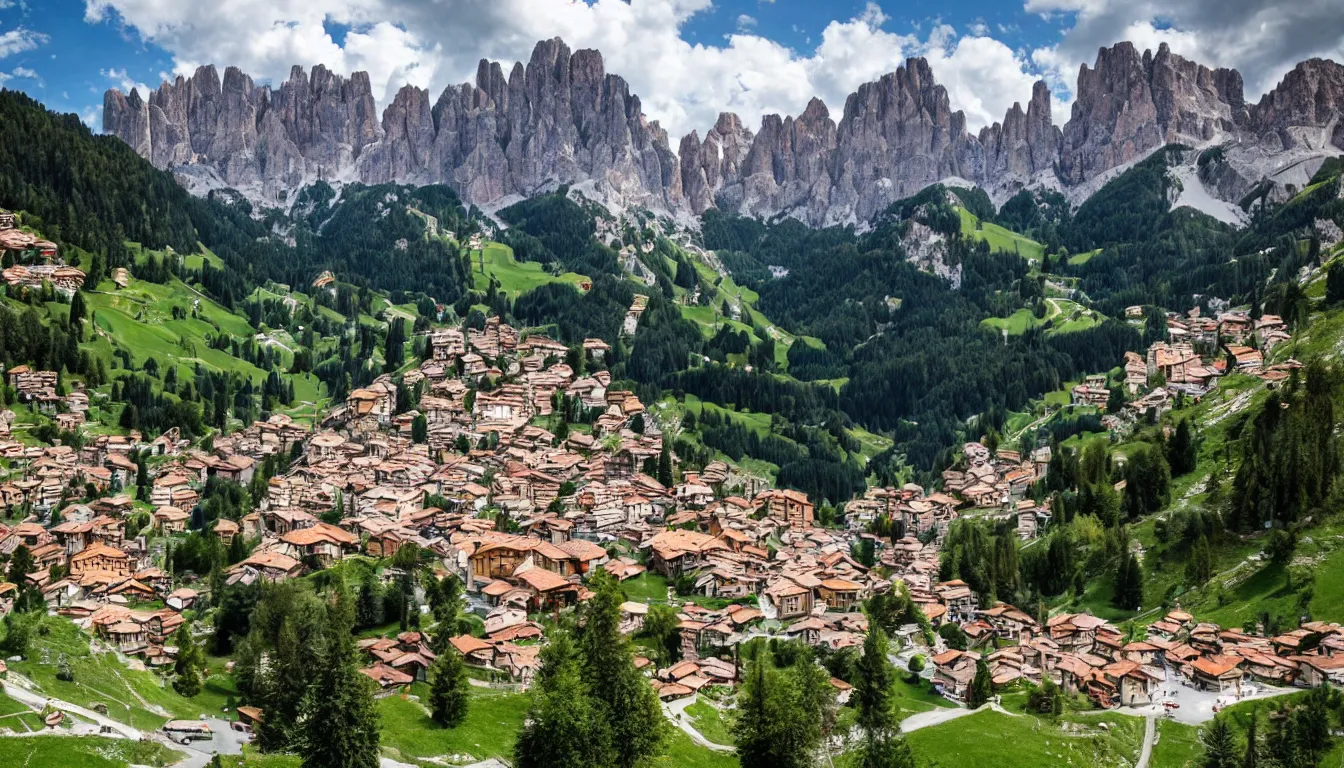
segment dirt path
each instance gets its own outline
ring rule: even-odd
[[[694,696],[681,699],[663,704],[664,715],[698,745],[714,751],[728,753],[735,752],[735,747],[719,744],[709,740],[692,725],[690,716],[686,714],[686,708],[697,700]]]
[[[145,736],[144,732],[89,709],[40,694],[18,684],[13,678],[3,683],[4,693],[40,713],[47,705],[77,715],[102,727],[106,727],[125,738],[139,740]]]
[[[1156,728],[1155,724],[1156,718],[1152,716],[1145,717],[1145,726],[1144,739],[1139,758],[1136,764],[1135,768],[1148,768],[1155,740]]]

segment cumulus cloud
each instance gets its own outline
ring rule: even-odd
[[[1035,62],[1052,70],[1056,79],[1072,79],[1082,63],[1092,64],[1098,49],[1120,40],[1132,40],[1140,50],[1153,49],[1165,41],[1175,52],[1210,66],[1236,67],[1243,75],[1248,98],[1254,98],[1272,88],[1298,61],[1315,56],[1344,60],[1344,29],[1338,0],[1300,0],[1290,3],[1259,0],[1026,0],[1025,11],[1051,18],[1069,14],[1074,21],[1057,45],[1032,53]]]
[[[133,90],[140,90],[142,98],[147,98],[153,89],[145,83],[137,81],[129,75],[127,69],[106,68],[108,69],[100,69],[100,75],[108,80],[121,90],[129,94]]]
[[[0,58],[2,58],[32,50],[49,42],[49,37],[45,34],[20,26],[0,34]]]
[[[103,107],[100,105],[88,105],[80,113],[80,120],[94,132],[101,132]]]
[[[36,71],[30,68],[20,66],[13,69],[10,74],[15,78],[21,78],[35,81],[40,87],[44,87],[45,83]]]

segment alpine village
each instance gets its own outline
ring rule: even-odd
[[[1257,105],[1211,93],[1207,69],[1162,50],[1103,48],[1062,131],[1036,101],[976,137],[946,126],[947,95],[921,59],[851,96],[838,130],[823,104],[752,134],[732,115],[674,151],[615,74],[592,96],[602,57],[552,40],[506,82],[497,63],[423,113],[432,157],[405,154],[409,96],[368,117],[368,79],[300,69],[278,89],[208,66],[144,95],[109,91],[100,134],[16,91],[0,90],[0,764],[7,766],[715,768],[1042,766],[1301,768],[1344,765],[1344,510],[1339,418],[1344,401],[1344,136],[1324,141],[1344,108],[1344,68],[1306,61]],[[960,170],[877,188],[835,170],[931,154]],[[353,149],[301,122],[317,113],[369,120]],[[1245,136],[1270,136],[1298,174],[1254,171]],[[897,143],[923,130],[962,132],[952,145]],[[496,134],[495,110],[522,117],[511,140]],[[1150,118],[1153,130],[1129,135],[1119,112]],[[1104,132],[1125,155],[1074,140]]]

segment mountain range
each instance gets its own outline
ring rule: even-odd
[[[606,72],[600,51],[572,51],[558,38],[538,43],[526,65],[480,61],[474,83],[447,87],[431,104],[429,91],[406,85],[379,115],[367,72],[343,77],[320,65],[307,72],[297,65],[279,86],[258,85],[238,68],[199,67],[193,75],[165,82],[147,97],[110,89],[104,97],[104,132],[119,137],[160,168],[169,168],[193,192],[229,187],[272,206],[317,178],[335,182],[451,184],[468,203],[490,209],[568,183],[615,207],[640,206],[676,214],[699,214],[712,207],[752,215],[790,215],[813,225],[866,222],[893,202],[939,181],[956,180],[981,186],[1000,202],[1023,188],[1059,189],[1076,202],[1153,150],[1172,143],[1221,148],[1199,164],[1198,178],[1216,198],[1235,201],[1260,188],[1282,198],[1305,185],[1323,158],[1344,150],[1344,66],[1322,58],[1301,62],[1255,104],[1246,103],[1241,75],[1233,69],[1211,69],[1173,53],[1165,46],[1141,53],[1128,41],[1099,50],[1094,67],[1081,66],[1071,116],[1060,126],[1055,123],[1047,84],[1036,83],[1026,109],[1015,103],[1001,121],[972,134],[925,59],[918,58],[849,94],[838,122],[820,99],[813,99],[799,116],[766,115],[754,132],[735,114],[724,112],[703,137],[693,130],[673,150],[666,131],[643,114],[640,99],[620,76]]]

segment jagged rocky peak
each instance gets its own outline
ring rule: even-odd
[[[703,143],[694,131],[682,138],[679,150],[682,193],[692,212],[697,215],[716,205],[716,197],[725,183],[740,178],[742,164],[751,148],[755,137],[743,124],[736,114],[725,112],[720,114],[714,126],[707,131]]]
[[[1284,149],[1308,148],[1318,149],[1332,145],[1336,148],[1344,147],[1344,120],[1339,119],[1344,110],[1344,66],[1333,61],[1315,58],[1300,63],[1292,70],[1250,110],[1254,126],[1265,140]]]
[[[965,113],[952,110],[946,89],[937,83],[925,58],[911,58],[904,66],[874,82],[863,85],[848,98],[837,132],[837,145],[831,167],[832,181],[829,220],[866,222],[890,204],[946,177],[954,176],[977,181],[984,177],[985,155],[980,143],[966,132]]]
[[[1213,70],[1172,53],[1164,42],[1155,55],[1149,50],[1140,55],[1131,42],[1124,42],[1099,50],[1095,68],[1081,66],[1072,116],[1064,128],[1060,172],[1065,183],[1080,183],[1113,168],[1129,163],[1168,143],[1202,144],[1233,133],[1248,122],[1241,76],[1232,69]]]
[[[681,205],[681,182],[678,161],[659,125],[646,121],[639,100],[621,77],[606,73],[601,53],[592,49],[572,52],[559,38],[538,42],[527,65],[514,64],[506,81],[500,64],[482,61],[477,70],[476,83],[447,88],[432,108],[436,135],[425,178],[453,184],[467,201],[484,204],[512,195],[528,195],[553,183],[591,184],[598,195],[610,201],[644,204],[666,209]],[[368,168],[368,176],[396,178],[402,169]]]
[[[1017,101],[1008,111],[1003,121],[981,129],[978,138],[986,153],[986,174],[991,178],[1007,176],[1029,177],[1052,168],[1058,160],[1062,141],[1062,132],[1052,122],[1051,92],[1045,81],[1038,81],[1033,86],[1032,97],[1025,112]]]
[[[681,170],[660,126],[645,119],[640,102],[622,78],[606,73],[601,54],[593,50],[572,51],[558,38],[538,43],[527,65],[514,64],[507,79],[499,62],[481,61],[475,83],[447,88],[431,106],[428,92],[408,86],[400,89],[379,116],[367,73],[358,72],[346,79],[318,64],[307,76],[299,66],[276,88],[254,86],[251,78],[235,68],[227,68],[222,84],[213,67],[202,67],[191,78],[163,84],[148,104],[111,90],[105,97],[104,131],[119,136],[159,167],[175,167],[183,176],[210,177],[212,186],[226,184],[273,201],[283,192],[322,177],[368,182],[451,183],[469,203],[487,204],[511,195],[528,195],[553,183],[591,183],[598,197],[671,209],[681,204]]]
[[[662,128],[644,117],[641,102],[621,77],[607,72],[600,51],[571,49],[557,37],[537,43],[526,63],[479,62],[473,82],[447,87],[436,97],[411,85],[398,90],[379,116],[367,73],[342,77],[322,66],[293,68],[277,87],[259,86],[237,68],[201,67],[189,77],[179,76],[147,95],[110,91],[105,95],[104,127],[160,167],[173,169],[195,190],[228,185],[266,201],[319,177],[363,182],[450,183],[466,202],[487,206],[568,183],[614,207],[633,205],[694,215],[716,206],[750,215],[792,215],[812,224],[865,223],[892,202],[952,176],[979,185],[1001,200],[1027,185],[1058,187],[1079,199],[1114,172],[1168,143],[1226,146],[1220,165],[1201,177],[1219,195],[1233,198],[1265,177],[1296,184],[1277,168],[1310,169],[1313,161],[1344,147],[1344,67],[1319,59],[1303,62],[1256,105],[1246,103],[1241,75],[1231,69],[1211,69],[1172,53],[1167,46],[1141,53],[1129,42],[1100,49],[1094,65],[1080,67],[1072,114],[1062,128],[1053,121],[1050,89],[1041,81],[999,121],[972,135],[927,61],[918,57],[850,94],[838,121],[818,98],[796,116],[765,115],[754,132],[734,113],[722,113],[711,128],[685,135],[674,153]]]

